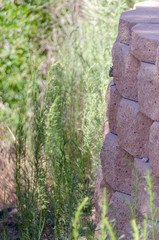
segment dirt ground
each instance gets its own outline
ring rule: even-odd
[[[6,208],[10,208],[11,207],[15,209],[16,205],[15,183],[14,179],[15,169],[15,158],[14,147],[14,143],[10,141],[5,139],[6,131],[3,127],[0,126],[0,214],[3,210],[6,206]],[[8,213],[4,219],[1,213],[0,219],[0,239],[10,239],[15,240],[13,239],[18,239],[18,227],[16,223],[14,218],[15,210]]]
[[[17,224],[14,215],[15,217],[15,211],[17,211],[13,209],[13,211],[12,211],[3,217],[0,218],[0,239],[2,240],[6,239],[11,240],[20,240],[19,235],[19,231],[18,226]]]
[[[10,143],[6,140],[3,140],[1,136],[5,136],[3,134],[4,131],[1,126],[0,131],[0,211],[4,208],[4,204],[8,207],[14,207],[15,205],[16,200],[15,189],[15,183],[14,179],[15,167],[15,160],[14,147],[14,143]]]

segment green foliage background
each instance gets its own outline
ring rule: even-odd
[[[4,118],[6,123],[13,127],[17,122],[17,106],[23,99],[27,97],[30,87],[32,67],[36,73],[36,77],[39,84],[47,78],[47,73],[51,65],[58,60],[61,52],[61,47],[70,39],[73,32],[75,31],[79,32],[82,25],[91,25],[92,20],[89,15],[90,13],[92,18],[98,18],[96,26],[96,27],[92,25],[92,31],[97,31],[97,25],[104,23],[108,17],[111,22],[116,22],[115,29],[105,29],[105,25],[101,33],[101,27],[99,33],[106,37],[109,42],[107,45],[111,48],[115,36],[113,32],[117,30],[117,20],[120,16],[116,11],[117,1],[98,1],[95,5],[95,1],[67,1],[62,0],[60,1],[43,0],[33,1],[35,0],[15,1],[6,0],[1,2],[0,11],[0,40],[1,44],[0,51],[0,94],[4,108],[0,109],[1,119]],[[81,54],[86,56],[92,49],[92,55],[94,48],[87,48],[84,45]],[[132,5],[133,1],[127,1],[127,5]],[[102,14],[105,7],[105,15],[99,15],[101,12]],[[100,60],[96,56],[95,63]],[[104,30],[110,30],[110,32],[104,32]],[[99,49],[97,53],[101,53]],[[78,4],[78,9],[75,8]],[[100,61],[103,61],[102,57]]]

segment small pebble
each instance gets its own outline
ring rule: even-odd
[[[149,158],[145,157],[143,159],[142,157],[142,162],[146,162],[145,163],[149,162]]]
[[[115,84],[113,80],[110,82],[110,86],[115,86]]]

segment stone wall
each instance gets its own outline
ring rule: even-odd
[[[113,68],[113,79],[108,87],[106,97],[108,121],[105,122],[103,133],[103,144],[101,152],[101,166],[99,170],[95,195],[95,205],[97,213],[97,223],[101,212],[101,195],[103,191],[103,187],[107,187],[108,201],[115,210],[117,218],[118,236],[125,235],[125,239],[131,239],[130,234],[130,208],[127,203],[129,202],[133,205],[136,201],[134,190],[135,180],[137,176],[131,163],[135,166],[138,174],[138,184],[136,189],[138,197],[137,202],[135,206],[137,210],[137,221],[141,222],[147,214],[149,219],[151,219],[149,204],[149,197],[145,188],[147,184],[145,177],[147,174],[147,170],[150,170],[153,184],[153,190],[155,194],[154,205],[159,208],[159,1],[148,1],[137,4],[133,10],[122,13],[119,24],[118,32],[118,36],[112,50]],[[108,212],[108,216],[111,221],[114,217],[114,213],[111,208]],[[159,211],[156,216],[159,217]]]

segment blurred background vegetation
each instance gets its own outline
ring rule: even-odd
[[[65,49],[73,46],[71,45],[72,41],[81,56],[86,56],[85,63],[90,61],[90,54],[95,55],[96,50],[101,57],[97,60],[91,56],[92,60],[95,60],[94,64],[102,65],[105,67],[105,76],[107,81],[107,74],[111,59],[103,59],[106,48],[105,42],[107,46],[107,54],[111,52],[111,48],[117,32],[117,22],[122,8],[126,9],[133,5],[134,1],[129,0],[124,3],[124,1],[98,1],[74,0],[66,1],[62,0],[58,1],[48,0],[11,0],[2,0],[0,7],[0,68],[0,92],[1,102],[0,115],[2,120],[4,116],[5,122],[13,127],[16,122],[17,106],[22,99],[26,97],[30,89],[31,75],[31,70],[36,71],[36,77],[40,85],[47,77],[48,71],[51,65],[65,56],[62,52],[65,44]],[[98,44],[92,48],[93,40],[97,41],[96,36],[99,36]],[[92,66],[92,63],[87,65]]]
[[[110,81],[109,70],[112,64],[111,51],[114,42],[117,36],[120,13],[131,8],[135,1],[125,0],[15,0],[5,0],[0,3],[0,120],[0,126],[7,130],[9,128],[15,136],[18,143],[16,147],[16,155],[17,167],[16,172],[17,194],[19,202],[19,210],[22,214],[23,224],[21,231],[21,239],[40,239],[43,231],[50,225],[54,231],[47,234],[48,239],[71,239],[73,225],[72,220],[78,205],[85,197],[89,196],[89,202],[84,210],[88,220],[83,220],[81,234],[87,236],[87,239],[93,239],[94,224],[90,219],[92,214],[94,185],[98,167],[100,163],[101,140],[103,124],[106,119],[105,112],[106,112],[105,97],[107,87]],[[32,205],[29,205],[31,192]],[[28,174],[30,168],[32,173]]]

